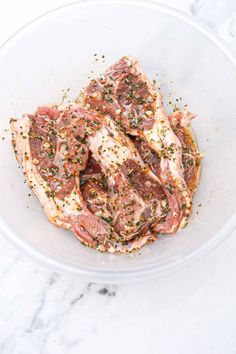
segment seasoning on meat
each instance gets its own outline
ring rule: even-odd
[[[157,239],[159,233],[173,233],[186,225],[192,209],[192,198],[198,183],[200,171],[200,155],[189,125],[193,115],[186,111],[177,111],[168,117],[163,108],[161,96],[142,71],[137,60],[131,57],[124,57],[107,69],[102,77],[92,81],[80,96],[79,101],[71,104],[39,107],[34,114],[26,114],[20,119],[11,119],[12,141],[17,160],[21,164],[26,181],[40,201],[49,220],[54,224],[72,231],[82,243],[97,250],[121,253],[129,252]]]
[[[116,63],[106,70],[105,74],[101,78],[92,81],[85,91],[81,99],[84,104],[103,113],[108,114],[120,125],[123,131],[137,138],[141,139],[146,146],[152,161],[150,165],[154,172],[160,180],[168,202],[168,214],[161,224],[158,222],[154,228],[155,232],[169,233],[173,233],[186,226],[189,217],[192,209],[192,196],[184,177],[184,172],[182,160],[183,150],[180,140],[171,127],[168,117],[164,110],[160,93],[156,91],[146,76],[142,71],[138,62],[135,58],[129,57],[123,57]],[[156,155],[155,160],[155,167],[152,155]]]

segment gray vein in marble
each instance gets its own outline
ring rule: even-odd
[[[101,288],[98,292],[98,294],[103,295],[113,296],[113,298],[116,294],[116,292],[114,291],[110,291],[106,288],[108,287],[105,287]]]
[[[39,306],[36,309],[32,317],[32,320],[29,326],[26,330],[25,332],[29,333],[36,329],[43,327],[43,322],[39,317],[42,311],[46,301],[46,298],[49,287],[53,285],[57,280],[59,276],[58,274],[53,274],[49,279],[48,284],[44,289],[42,294],[41,297]]]
[[[70,305],[73,306],[87,294],[90,290],[93,283],[89,282],[91,283],[88,283],[88,284],[82,293],[81,293],[76,297],[72,300],[71,299]]]
[[[84,294],[83,293],[79,295],[79,296],[72,300],[70,304],[71,304],[71,306],[75,305],[78,301],[84,297]]]
[[[95,283],[88,283],[88,284],[84,290],[77,296],[73,299],[71,300],[70,305],[73,306],[85,296],[92,290],[95,289],[96,293],[100,295],[104,295],[109,297],[113,297],[116,296],[117,289],[117,285],[115,288],[114,285],[110,285],[102,286],[100,289],[96,290],[98,287],[99,286]]]
[[[29,333],[36,329],[38,329],[42,327],[43,326],[43,322],[38,318],[45,304],[45,295],[44,293],[42,300],[41,298],[40,303],[36,310],[34,314],[31,322],[29,326],[25,331]]]

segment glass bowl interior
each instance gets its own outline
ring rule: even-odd
[[[0,208],[0,231],[32,257],[51,267],[64,271],[68,271],[97,281],[118,282],[159,274],[177,267],[213,248],[231,232],[235,225],[236,175],[236,141],[235,137],[236,127],[235,101],[236,83],[235,63],[222,44],[181,13],[149,1],[130,2],[86,1],[66,6],[44,15],[21,30],[0,49],[0,110],[1,114],[0,129],[5,139],[0,141],[0,173],[1,177],[0,190],[1,199]],[[167,110],[171,111],[174,102],[181,106],[187,104],[189,109],[198,115],[193,123],[193,127],[200,149],[204,155],[200,184],[195,197],[193,214],[187,227],[175,236],[162,236],[160,240],[142,249],[135,255],[113,255],[94,251],[81,245],[72,233],[57,228],[49,223],[36,198],[28,195],[30,191],[23,181],[22,172],[17,166],[10,142],[10,133],[3,130],[8,128],[9,117],[19,117],[26,112],[31,112],[39,105],[60,102],[64,90],[70,89],[67,95],[72,99],[76,98],[81,88],[87,84],[90,77],[94,77],[117,59],[126,54],[134,55],[139,59],[144,70],[151,79],[156,78],[160,83]]]

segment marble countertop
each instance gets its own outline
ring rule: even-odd
[[[236,354],[236,232],[235,232],[212,253],[191,265],[171,275],[136,284],[112,285],[88,283],[67,275],[56,274],[31,261],[16,250],[0,235],[0,354],[89,354],[95,353],[180,354]],[[176,7],[192,16],[199,22],[223,38],[236,53],[236,0],[212,0],[162,0],[165,4]],[[0,42],[4,41],[21,26],[33,18],[50,9],[65,4],[67,0],[43,0],[39,1],[21,0],[9,0],[0,4]]]

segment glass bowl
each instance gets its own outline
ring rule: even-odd
[[[236,169],[236,121],[235,104],[236,78],[235,61],[221,42],[182,13],[151,1],[116,1],[112,2],[108,1],[85,1],[62,7],[40,17],[22,29],[3,45],[0,51],[0,129],[5,139],[0,141],[0,193],[1,197],[0,212],[0,231],[26,254],[39,261],[49,268],[74,274],[92,281],[117,283],[141,279],[170,272],[205,254],[221,242],[234,229],[236,222],[236,185],[235,181]],[[156,242],[141,249],[137,254],[127,255],[104,254],[82,246],[72,233],[57,228],[49,223],[36,198],[28,195],[30,191],[23,181],[22,171],[18,169],[10,141],[10,133],[3,130],[9,128],[8,123],[10,116],[19,117],[26,112],[32,112],[39,105],[60,102],[63,94],[69,88],[68,94],[73,100],[88,81],[88,77],[93,77],[122,56],[129,54],[138,57],[144,70],[150,79],[155,78],[162,83],[161,88],[167,102],[167,109],[171,109],[167,101],[182,98],[183,105],[188,104],[189,109],[199,115],[192,124],[201,150],[204,155],[200,184],[195,197],[193,213],[188,226],[175,236],[163,236]]]

